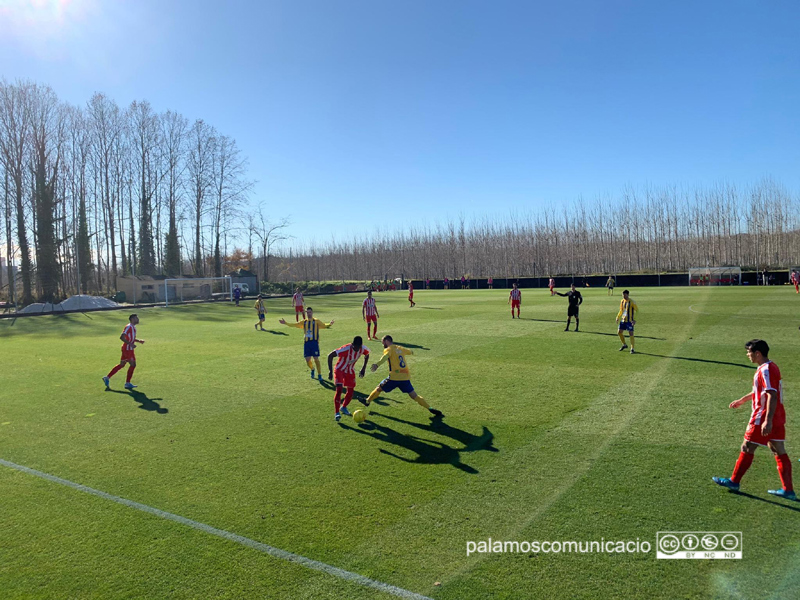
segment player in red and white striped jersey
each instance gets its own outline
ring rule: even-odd
[[[136,339],[136,326],[139,322],[139,317],[135,314],[129,315],[129,324],[126,325],[120,338],[123,343],[120,363],[111,370],[103,379],[106,389],[110,389],[110,378],[120,370],[127,364],[129,365],[126,381],[124,387],[129,390],[133,390],[136,386],[131,383],[132,376],[136,366],[136,360],[135,353],[136,343],[145,344],[144,340]]]
[[[367,323],[367,340],[377,339],[377,319],[380,317],[374,299],[372,295],[372,291],[368,291],[368,295],[362,304],[362,317]],[[370,323],[374,323],[374,332],[370,335]]]
[[[796,293],[800,293],[800,274],[796,270],[792,270],[790,277],[790,281],[794,286],[796,290]]]
[[[347,407],[351,400],[356,386],[355,367],[360,358],[364,357],[364,362],[358,377],[364,377],[369,359],[369,349],[364,346],[360,336],[356,336],[351,344],[347,344],[331,352],[328,356],[329,378],[334,380],[336,387],[336,391],[334,399],[335,415],[335,420],[339,421],[341,417],[340,413],[350,416]],[[339,357],[334,370],[332,361],[335,356]],[[344,387],[346,394],[343,401],[341,396]]]
[[[301,313],[305,321],[306,317],[306,313],[304,307],[304,297],[298,286],[292,298],[292,303],[295,309],[296,315],[296,322],[299,322],[299,317]]]
[[[514,309],[516,308],[517,313],[515,317],[519,318],[520,314],[521,292],[518,288],[517,283],[513,283],[512,287],[507,304],[510,303],[511,307],[512,320],[514,317]]]
[[[752,406],[751,417],[745,433],[740,455],[730,478],[712,478],[715,483],[738,492],[740,481],[753,461],[755,450],[760,446],[768,446],[775,456],[782,489],[768,490],[770,494],[794,500],[796,499],[792,481],[792,465],[785,448],[785,425],[786,419],[783,401],[781,375],[777,365],[768,359],[769,347],[764,340],[755,339],[745,343],[748,359],[758,366],[754,377],[752,392],[729,404],[729,408],[738,408],[750,401]]]

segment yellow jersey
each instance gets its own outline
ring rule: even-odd
[[[255,310],[260,314],[265,314],[266,312],[265,306],[263,302],[263,300],[257,300],[254,306]]]
[[[406,356],[413,355],[411,350],[398,345],[392,345],[385,349],[382,358],[376,363],[379,366],[388,360],[390,374],[388,379],[396,381],[410,381],[410,375]]]
[[[300,328],[304,330],[304,341],[319,341],[319,330],[327,328],[331,326],[316,318],[313,318],[294,323],[286,323],[286,326]]]
[[[629,297],[628,300],[622,299],[620,305],[620,309],[617,316],[617,319],[622,322],[631,322],[635,320],[635,312],[638,312],[638,307],[634,301]]]

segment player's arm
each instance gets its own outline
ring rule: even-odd
[[[730,403],[729,408],[733,409],[738,408],[748,402],[752,400],[752,393],[750,393]]]
[[[364,357],[364,361],[361,369],[359,375],[360,378],[363,378],[366,372],[368,361],[369,363],[369,354],[365,354]]]
[[[386,349],[383,354],[381,358],[375,363],[373,364],[371,368],[370,367],[371,372],[376,372],[377,370],[388,358],[389,351]]]
[[[631,301],[631,308],[630,306],[631,314],[631,320],[634,325],[635,325],[635,319],[638,312],[638,306],[635,302]]]
[[[286,321],[282,317],[279,321],[279,323],[290,327],[299,328],[303,328],[304,324],[304,322],[300,322],[292,323]]]
[[[772,429],[774,414],[776,410],[778,401],[777,396],[777,392],[773,389],[769,389],[764,392],[767,397],[767,415],[761,429],[763,435],[766,436],[770,434]]]
[[[579,300],[578,305],[581,305],[583,301],[583,298],[581,294],[579,292],[578,298],[579,296]]]
[[[328,380],[333,379],[333,358],[338,355],[336,350],[334,350],[329,353],[327,357],[327,362],[329,370]]]
[[[621,301],[619,310],[616,318],[616,322],[620,322],[619,321],[622,316],[623,312],[623,307],[624,301],[625,300]]]
[[[364,304],[362,304],[362,319],[365,320],[366,320],[366,305]]]
[[[401,351],[402,349],[403,354],[413,355],[414,354],[412,350],[408,348],[400,346]]]
[[[565,293],[562,293],[555,291],[555,294],[559,296],[565,297],[569,294]]]

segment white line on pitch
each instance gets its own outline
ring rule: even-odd
[[[425,596],[320,562],[300,555],[276,548],[236,534],[137,502],[116,496],[33,469],[0,459],[0,465],[84,492],[169,520],[174,521],[221,538],[229,540],[277,558],[302,565],[308,568],[326,573],[338,578],[409,600],[432,600]]]

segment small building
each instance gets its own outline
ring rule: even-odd
[[[245,269],[241,268],[228,274],[231,278],[231,283],[234,288],[238,285],[243,288],[243,295],[256,294],[260,291],[258,279],[255,274]]]
[[[166,277],[161,275],[155,276],[122,276],[117,278],[117,290],[125,293],[125,303],[158,303],[165,302],[167,293],[170,302],[175,301],[200,300],[208,300],[212,298],[212,286],[209,278],[200,278],[194,279],[186,277],[178,279],[171,278],[165,283]]]

